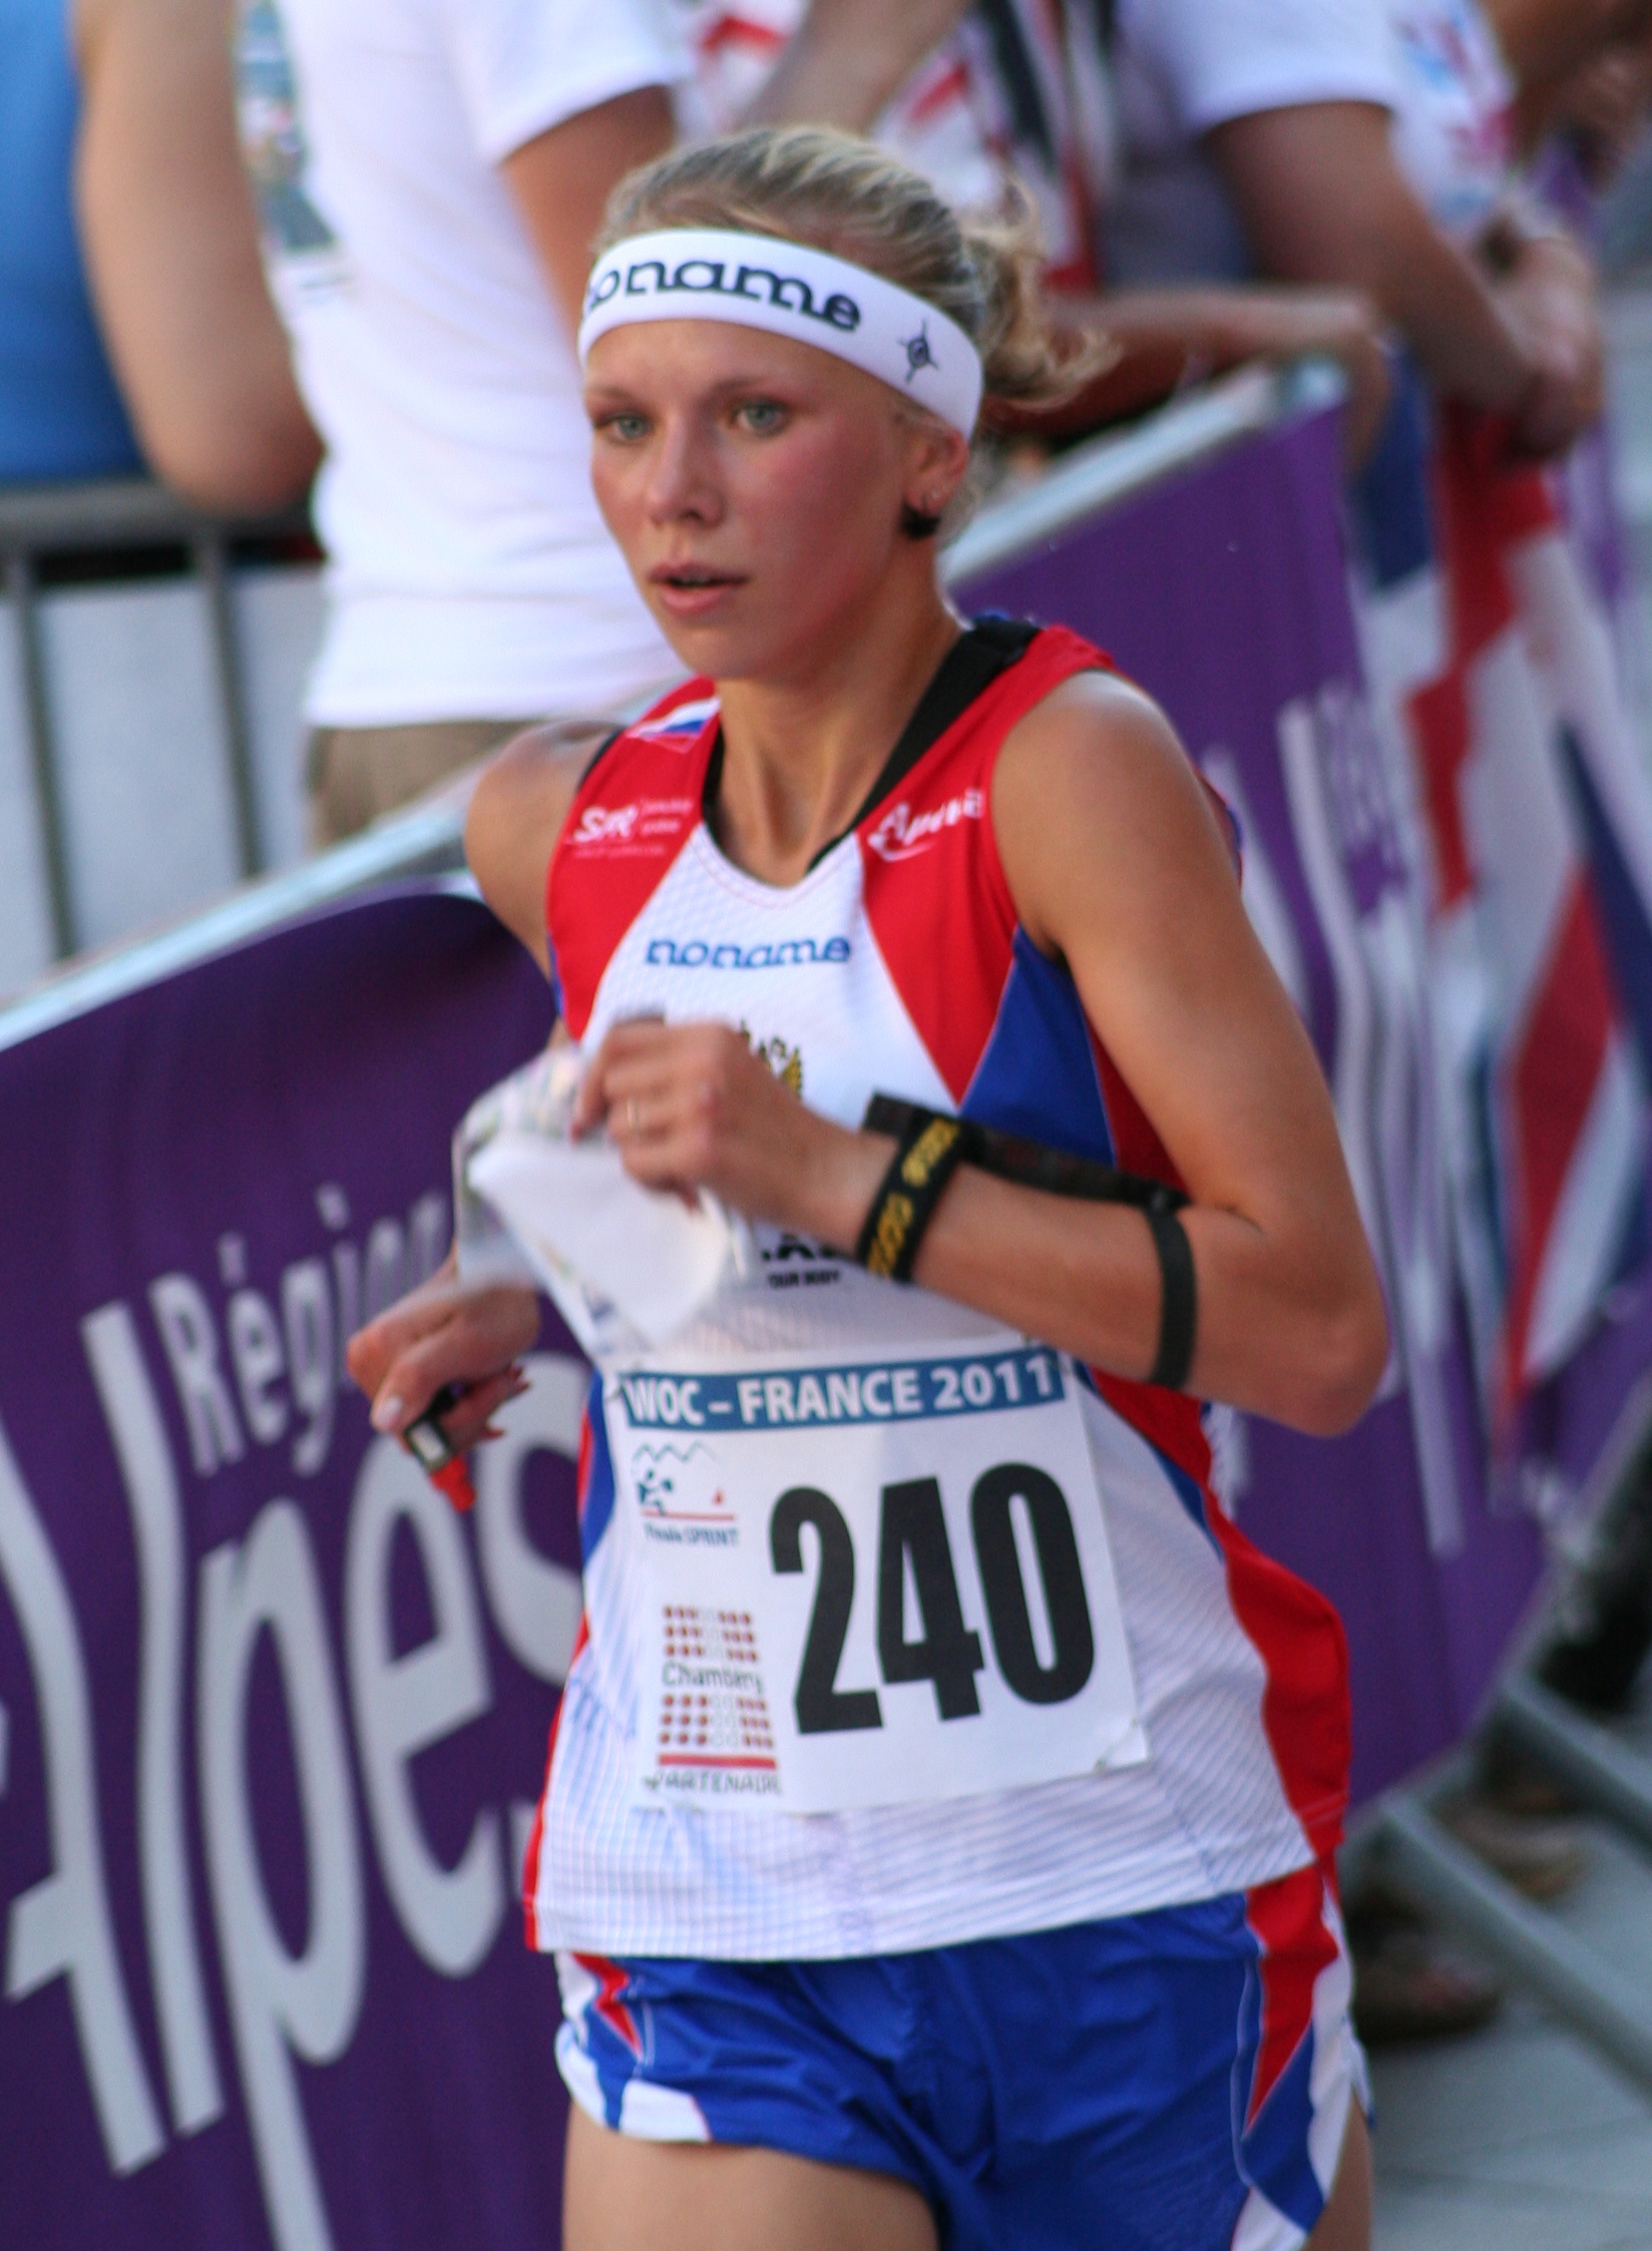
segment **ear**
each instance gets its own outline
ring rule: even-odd
[[[968,473],[971,456],[970,443],[959,431],[930,414],[912,415],[907,425],[908,433],[902,499],[918,517],[939,519],[943,515]]]

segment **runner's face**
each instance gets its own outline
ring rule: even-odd
[[[689,669],[719,679],[794,676],[809,670],[811,655],[836,653],[898,578],[933,578],[933,550],[900,534],[901,506],[949,498],[968,467],[967,442],[940,424],[904,413],[887,386],[825,352],[796,341],[722,322],[673,320],[617,328],[599,339],[589,355],[584,393],[594,429],[593,480],[601,510],[662,632]]]

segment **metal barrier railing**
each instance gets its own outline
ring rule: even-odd
[[[243,877],[255,875],[268,863],[259,828],[243,673],[229,592],[230,554],[234,542],[307,534],[307,518],[300,510],[270,517],[223,520],[204,516],[158,483],[134,478],[0,490],[0,575],[17,634],[26,730],[54,951],[60,959],[73,954],[78,942],[64,815],[63,780],[41,633],[41,566],[70,553],[110,559],[155,547],[181,548],[206,606],[212,659],[213,684],[233,816],[237,864]]]
[[[1575,1515],[1588,1534],[1562,1545],[1563,1563],[1540,1616],[1532,1620],[1519,1655],[1489,1700],[1474,1737],[1447,1756],[1434,1772],[1387,1794],[1361,1818],[1348,1849],[1344,1875],[1352,1882],[1374,1873],[1456,1930],[1495,1966],[1652,2097],[1652,2010],[1644,1985],[1624,1976],[1624,1964],[1588,1943],[1548,1908],[1533,1903],[1456,1838],[1443,1816],[1449,1801],[1475,1782],[1482,1747],[1513,1752],[1560,1787],[1565,1797],[1642,1851],[1652,1850],[1652,1760],[1644,1749],[1558,1695],[1539,1678],[1546,1635],[1571,1611],[1574,1585],[1621,1568],[1620,1555],[1647,1505],[1646,1474],[1652,1439],[1652,1378],[1643,1377],[1626,1400]]]
[[[192,513],[162,487],[135,481],[0,493],[0,552],[22,632],[38,799],[61,953],[73,952],[73,933],[56,756],[35,613],[37,559],[54,552],[183,544],[188,548],[211,611],[227,754],[238,815],[243,874],[257,875],[259,858],[241,670],[227,597],[227,561],[234,541],[304,529],[300,518],[213,524]],[[1130,497],[1226,447],[1337,400],[1341,378],[1322,362],[1286,370],[1245,367],[1144,417],[1139,423],[1078,445],[1037,478],[993,498],[946,553],[943,576],[954,586],[1050,542],[1069,523]],[[0,1013],[0,1048],[372,884],[461,865],[459,816],[448,807],[418,807],[383,819],[367,834],[288,871],[253,883],[174,926],[64,967]]]

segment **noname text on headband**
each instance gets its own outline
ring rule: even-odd
[[[840,357],[922,405],[969,438],[973,434],[984,385],[983,359],[973,341],[955,321],[928,301],[860,265],[809,245],[743,231],[681,228],[657,230],[623,239],[603,253],[592,272],[577,343],[582,368],[595,341],[615,326],[682,318],[720,320],[794,338]]]

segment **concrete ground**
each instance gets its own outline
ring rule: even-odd
[[[1652,2089],[1639,2089],[1531,2002],[1513,1994],[1489,2027],[1462,2040],[1382,2051],[1374,2057],[1378,2186],[1376,2251],[1652,2251]],[[1552,1912],[1620,1974],[1623,1992],[1652,2021],[1652,1859],[1605,1826],[1589,1823],[1590,1867],[1577,1889]],[[1644,1674],[1636,1713],[1619,1731],[1642,1752],[1652,1757],[1652,1679]]]
[[[1482,2032],[1451,2043],[1384,2051],[1373,2059],[1378,2118],[1376,2251],[1652,2251],[1652,2092],[1642,2093],[1527,2000],[1511,1996],[1499,2018]],[[1642,1988],[1652,2011],[1652,1867],[1603,1834],[1589,1878],[1562,1911],[1566,1921],[1623,1968],[1626,1982]]]

